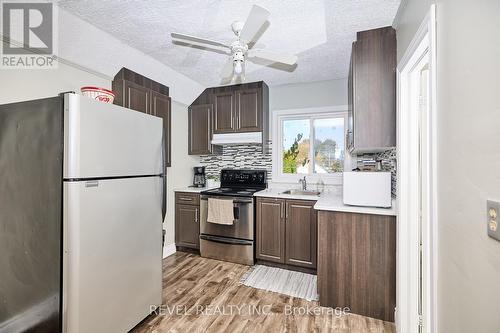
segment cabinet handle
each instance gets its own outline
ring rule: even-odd
[[[198,223],[199,222],[198,217],[198,212],[199,214],[198,209],[197,207],[195,210],[195,223]]]
[[[184,201],[192,201],[192,198],[184,197],[179,197],[179,200]]]

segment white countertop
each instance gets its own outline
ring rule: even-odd
[[[317,210],[346,212],[367,214],[382,215],[396,216],[396,203],[394,199],[392,201],[392,208],[386,208],[368,207],[345,205],[343,202],[342,195],[335,193],[323,193],[320,198],[316,203],[314,207]]]
[[[288,199],[305,200],[309,200],[316,201],[320,199],[320,196],[307,195],[291,194],[282,194],[281,192],[285,191],[287,189],[281,188],[269,188],[255,193],[254,194],[255,197],[267,197]]]
[[[318,196],[289,194],[281,194],[285,190],[281,188],[270,188],[265,190],[257,192],[253,195],[256,197],[265,197],[302,200],[308,200],[317,201],[314,207],[316,210],[345,212],[369,214],[396,216],[396,204],[394,198],[392,201],[392,208],[365,207],[345,205],[342,198],[342,194],[337,192],[324,192]]]
[[[195,193],[199,193],[206,190],[219,187],[220,186],[206,187],[200,187],[202,188],[197,187],[193,187],[183,186],[185,187],[179,186],[181,187],[174,187],[174,192],[186,192]]]

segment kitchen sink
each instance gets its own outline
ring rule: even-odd
[[[281,192],[280,194],[299,195],[307,195],[316,196],[320,195],[321,192],[308,190],[303,190],[291,189]]]

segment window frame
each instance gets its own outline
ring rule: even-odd
[[[309,119],[311,124],[310,133],[310,138],[314,138],[314,127],[312,124],[314,119],[329,118],[344,118],[344,170],[350,169],[351,163],[351,158],[346,146],[346,138],[348,122],[348,112],[347,106],[331,106],[333,107],[310,108],[282,110],[277,110],[272,112],[272,141],[273,145],[272,154],[272,181],[279,183],[295,183],[305,176],[309,183],[317,183],[320,179],[327,185],[342,185],[343,173],[341,172],[329,174],[317,174],[313,173],[303,174],[291,174],[283,173],[283,145],[282,143],[283,137],[282,133],[284,120],[303,119]],[[311,143],[309,155],[314,159],[314,145]],[[314,160],[311,164],[314,165]]]

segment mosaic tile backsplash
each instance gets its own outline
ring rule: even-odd
[[[272,159],[271,144],[269,144],[269,148],[264,154],[262,151],[262,146],[257,144],[249,145],[227,145],[223,146],[221,155],[200,155],[200,165],[205,166],[207,177],[215,176],[219,177],[221,169],[226,168],[240,168],[263,169],[267,170],[268,183],[272,181]],[[395,197],[397,188],[396,179],[397,166],[396,159],[396,149],[392,149],[379,153],[358,155],[357,158],[358,167],[365,160],[382,160],[382,170],[391,172],[392,184],[392,196]]]
[[[272,175],[272,156],[271,147],[270,143],[268,148],[264,154],[262,151],[262,145],[256,144],[252,144],[248,145],[227,145],[223,146],[221,155],[200,155],[200,164],[205,167],[207,177],[214,176],[219,177],[221,169],[226,168],[236,168],[263,169],[267,170],[267,179],[270,183]]]

